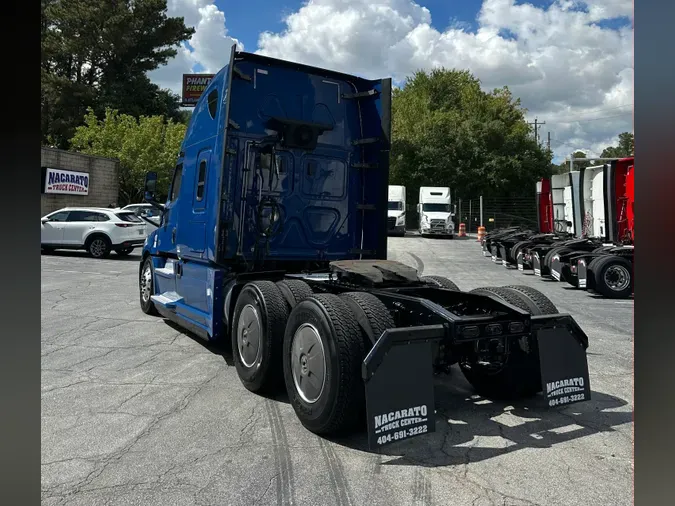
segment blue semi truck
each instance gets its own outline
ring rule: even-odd
[[[231,49],[229,64],[217,73],[197,103],[184,138],[166,200],[157,201],[157,173],[146,174],[145,199],[161,211],[161,225],[146,238],[139,270],[140,306],[145,313],[164,317],[208,341],[220,341],[230,348],[238,376],[248,390],[259,393],[285,389],[301,424],[316,434],[333,434],[367,427],[370,449],[435,431],[434,377],[456,363],[478,393],[491,398],[515,398],[536,395],[551,407],[591,399],[586,357],[588,338],[569,315],[561,314],[543,294],[526,286],[490,287],[464,292],[446,277],[420,276],[414,268],[387,259],[387,213],[391,110],[391,79],[371,80]]]

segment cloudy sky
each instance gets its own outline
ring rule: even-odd
[[[215,72],[227,63],[230,47],[234,42],[241,49],[374,78],[391,76],[399,82],[416,69],[440,66],[470,70],[480,79],[485,89],[508,85],[528,110],[528,120],[546,121],[539,131],[543,140],[550,131],[556,162],[578,148],[596,157],[604,147],[615,144],[618,133],[632,130],[633,78],[633,0],[533,0],[529,3],[513,0],[167,0],[170,16],[184,16],[186,24],[196,27],[196,33],[168,65],[149,74],[156,83],[179,93],[182,73]]]

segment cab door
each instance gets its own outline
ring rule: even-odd
[[[176,282],[176,289],[184,301],[186,305],[199,311],[190,313],[190,318],[205,325],[204,314],[208,309],[207,290],[209,286],[209,271],[207,267],[206,242],[206,229],[209,192],[208,184],[210,159],[212,152],[211,148],[201,149],[191,163],[185,173],[184,185],[191,185],[183,188],[182,196],[186,199],[180,210],[179,227],[177,234],[177,248],[178,260]],[[186,159],[191,160],[189,154]]]
[[[194,190],[192,193],[192,204],[190,209],[186,208],[184,214],[190,227],[181,231],[179,244],[187,250],[181,253],[185,256],[203,259],[206,245],[206,227],[208,203],[208,197],[207,186],[209,166],[212,150],[209,148],[201,151],[197,158],[196,168],[194,176]]]

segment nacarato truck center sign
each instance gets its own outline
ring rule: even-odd
[[[89,174],[84,172],[80,172],[44,167],[43,170],[43,193],[50,194],[66,194],[89,195]]]

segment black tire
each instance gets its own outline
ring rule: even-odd
[[[111,249],[111,243],[110,239],[106,236],[101,234],[97,234],[88,238],[85,245],[86,249],[90,256],[94,258],[106,258],[110,255]]]
[[[506,302],[523,310],[531,313],[531,305],[527,303],[521,295],[511,290],[507,290],[501,287],[481,287],[472,290],[468,293],[472,293],[480,295],[496,296]]]
[[[275,283],[267,280],[259,280],[245,284],[237,298],[231,330],[233,359],[240,380],[247,389],[253,392],[275,392],[282,384],[281,356],[284,330],[288,316],[287,304]]]
[[[133,249],[134,248],[125,248],[121,249],[116,249],[115,252],[118,256],[125,257],[132,253]]]
[[[455,291],[461,291],[457,285],[449,279],[442,276],[424,276],[419,279],[425,282],[436,286],[442,288],[449,289]]]
[[[541,314],[558,314],[559,312],[554,303],[540,291],[526,285],[511,285],[503,287],[514,290],[522,294],[534,303]]]
[[[312,288],[304,281],[297,279],[285,279],[276,283],[276,284],[283,296],[289,307],[289,312],[301,301],[313,294]]]
[[[479,394],[487,398],[498,399],[516,399],[530,397],[541,391],[541,376],[538,350],[536,346],[536,339],[524,337],[518,340],[511,339],[509,343],[509,351],[505,362],[500,369],[492,370],[487,366],[474,360],[471,355],[465,355],[459,358],[459,367],[467,380]],[[492,294],[534,315],[541,314],[535,304],[523,293],[510,287],[487,287],[475,289],[470,293]]]
[[[624,257],[613,255],[606,255],[593,260],[589,266],[590,271],[592,265],[592,274],[594,278],[594,287],[595,291],[608,298],[613,298],[618,299],[629,298],[633,291],[633,272],[632,263]],[[615,284],[620,286],[611,286]]]
[[[553,248],[548,251],[544,257],[543,264],[545,266],[550,270],[551,266],[552,257],[556,254],[561,254],[564,252],[569,252],[573,249],[566,246],[559,246]]]
[[[365,334],[365,348],[368,352],[373,343],[377,341],[385,330],[395,328],[396,326],[391,314],[383,302],[374,295],[366,292],[347,292],[338,296],[349,306],[351,311],[355,316]]]
[[[521,241],[516,243],[510,250],[510,257],[516,261],[518,253],[524,246],[528,245],[532,241],[526,240],[525,241]]]
[[[283,350],[283,366],[285,382],[290,402],[298,418],[307,429],[316,434],[334,434],[344,432],[360,424],[365,407],[364,385],[361,376],[361,365],[365,355],[362,333],[347,304],[337,296],[332,294],[315,294],[301,301],[291,312],[285,332]],[[296,333],[303,325],[309,325],[310,333],[313,326],[318,333],[316,341],[324,352],[324,375],[317,396],[311,398],[305,393],[301,394],[295,383],[292,368],[292,347]]]
[[[144,313],[153,316],[160,316],[150,296],[154,294],[154,268],[152,260],[152,257],[148,256],[145,260],[139,273],[139,297],[141,309]],[[144,289],[147,283],[147,291],[146,293],[147,297],[144,296]]]

